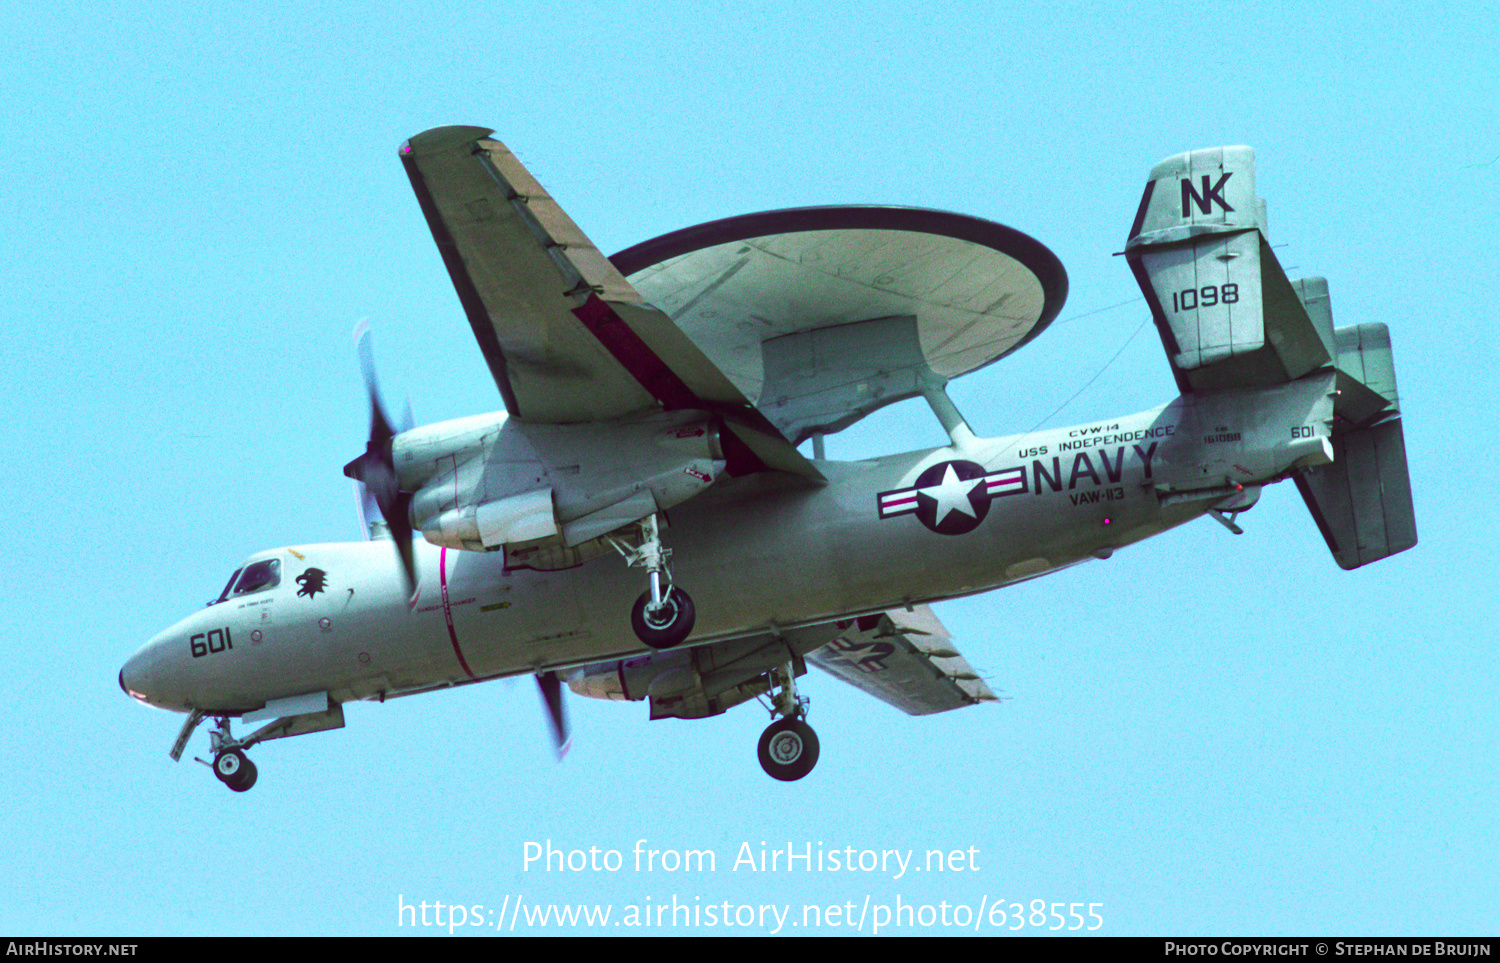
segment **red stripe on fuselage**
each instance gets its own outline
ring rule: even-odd
[[[440,574],[441,602],[448,632],[453,649],[460,665],[469,678],[475,678],[474,674],[469,667],[459,645],[451,612],[450,600],[446,572],[446,546],[440,549]]]

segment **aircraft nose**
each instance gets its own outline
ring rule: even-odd
[[[134,654],[119,671],[118,681],[123,693],[145,704],[151,704],[152,679],[154,665],[157,660],[157,647],[154,638]]]
[[[197,624],[191,617],[150,639],[127,660],[118,674],[118,682],[127,695],[144,704],[173,711],[185,711],[195,697],[195,686],[202,684],[187,656],[190,651],[190,639]]]
[[[118,679],[121,690],[127,695],[140,701],[146,701],[141,690],[140,670],[141,653],[139,652],[128,660],[119,672]],[[129,671],[132,680],[127,684],[126,675]]]

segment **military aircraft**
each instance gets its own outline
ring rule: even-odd
[[[189,714],[170,753],[175,761],[204,717],[214,719],[208,764],[232,791],[250,789],[258,772],[245,751],[263,741],[342,727],[344,702],[386,699],[526,673],[537,677],[559,747],[567,742],[561,684],[586,697],[649,702],[650,718],[705,718],[758,697],[774,719],[758,742],[761,766],[781,781],[805,777],[820,753],[797,682],[811,664],[911,714],[940,712],[996,698],[953,645],[928,603],[1001,587],[1099,557],[1207,514],[1234,532],[1264,485],[1293,479],[1340,567],[1354,568],[1412,547],[1416,534],[1390,341],[1383,323],[1334,328],[1324,279],[1288,280],[1271,249],[1249,147],[1212,148],[1170,157],[1152,169],[1123,252],[1145,296],[1181,395],[1152,410],[1079,426],[986,439],[975,436],[944,391],[947,382],[1019,349],[1058,316],[1068,290],[1064,267],[1042,243],[1002,225],[958,214],[899,207],[825,207],[763,212],[694,226],[604,257],[489,129],[445,126],[412,137],[398,151],[506,411],[396,431],[379,401],[367,339],[360,342],[373,415],[366,451],[344,467],[377,509],[366,542],[288,546],[250,556],[212,603],[148,641],[119,672],[120,687],[141,702]],[[825,459],[822,440],[886,404],[923,397],[950,438],[946,446],[850,462]],[[231,719],[261,727],[236,737]]]

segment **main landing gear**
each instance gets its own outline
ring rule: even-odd
[[[258,774],[255,764],[248,759],[243,750],[244,743],[233,738],[230,729],[229,717],[218,717],[216,721],[218,727],[210,732],[210,746],[215,758],[210,765],[218,779],[235,792],[245,792],[255,784]]]
[[[792,664],[788,663],[770,672],[770,681],[773,688],[771,715],[781,715],[765,729],[759,741],[758,758],[767,774],[780,781],[795,781],[808,774],[815,766],[819,756],[819,743],[815,732],[804,720],[808,706],[807,700],[797,697]]]
[[[639,523],[640,535],[638,547],[627,549],[611,538],[611,542],[624,558],[628,566],[646,568],[650,587],[636,602],[632,609],[631,622],[637,637],[646,645],[655,649],[666,649],[681,644],[692,631],[696,615],[694,604],[686,592],[674,586],[667,561],[672,552],[661,544],[657,515],[653,514]]]

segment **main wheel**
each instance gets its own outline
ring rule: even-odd
[[[759,741],[758,756],[763,769],[772,777],[782,781],[795,781],[806,775],[814,768],[819,756],[819,742],[813,729],[800,719],[783,718],[771,724],[763,733]]]
[[[687,593],[674,586],[664,599],[661,607],[654,611],[649,610],[651,595],[649,591],[643,594],[634,605],[631,618],[634,631],[640,640],[650,647],[657,649],[671,648],[686,640],[694,625],[696,614],[694,605]]]
[[[215,775],[232,790],[238,792],[248,791],[255,783],[258,775],[257,768],[239,749],[232,749],[217,755],[214,764]]]

